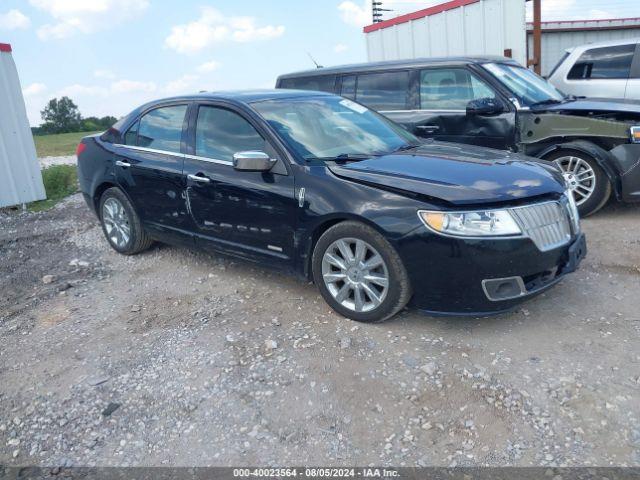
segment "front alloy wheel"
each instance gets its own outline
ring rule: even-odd
[[[338,313],[350,319],[366,322],[375,322],[382,321],[393,316],[407,304],[411,296],[411,287],[407,272],[396,250],[383,235],[363,223],[352,221],[344,221],[329,228],[320,236],[313,250],[312,263],[312,270],[314,281],[326,302]]]
[[[366,242],[355,238],[346,238],[337,240],[331,244],[324,254],[322,262],[322,275],[326,287],[336,301],[346,308],[358,312],[368,312],[375,309],[385,300],[389,285],[389,276],[387,267],[383,259],[376,249]]]

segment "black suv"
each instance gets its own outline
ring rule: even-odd
[[[277,88],[316,90],[336,93],[379,111],[418,136],[443,141],[466,143],[519,152],[554,162],[562,171],[583,216],[593,213],[601,208],[613,193],[619,201],[640,201],[640,102],[628,100],[583,99],[564,95],[544,79],[510,59],[499,57],[447,58],[383,62],[319,69],[279,76]]]

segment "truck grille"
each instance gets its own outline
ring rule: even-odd
[[[514,208],[511,210],[517,222],[525,235],[529,237],[533,241],[540,251],[547,251],[567,244],[571,239],[572,232],[568,206],[566,205],[567,200],[560,202],[554,201]]]

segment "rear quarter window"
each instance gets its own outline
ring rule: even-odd
[[[636,48],[635,44],[588,49],[582,54],[571,69],[567,77],[571,80],[602,79],[627,79],[629,78],[634,55]]]
[[[320,91],[332,93],[335,91],[335,87],[336,75],[320,75],[310,77],[288,78],[281,79],[279,83],[279,88],[287,89]]]

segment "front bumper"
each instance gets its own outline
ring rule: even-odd
[[[573,238],[570,244],[542,253],[530,239],[525,238],[494,240],[486,240],[450,238],[423,232],[405,238],[399,250],[413,285],[414,294],[411,305],[434,315],[469,316],[485,316],[509,311],[524,301],[546,290],[557,283],[566,275],[576,270],[587,252],[585,236],[581,233]]]
[[[640,144],[635,144],[629,143],[620,145],[610,151],[614,161],[617,165],[617,169],[620,173],[620,199],[626,202],[640,202]]]

